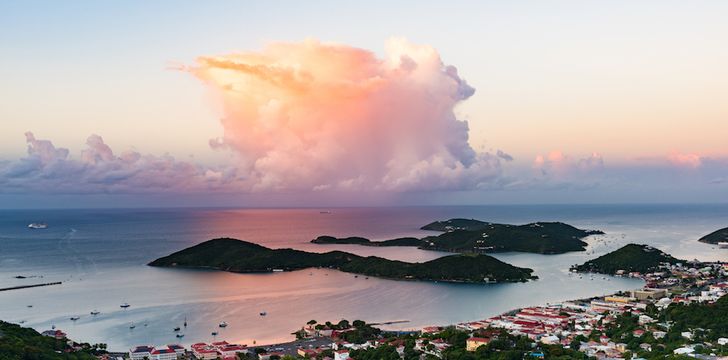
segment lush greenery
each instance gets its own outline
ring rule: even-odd
[[[603,233],[599,231],[578,229],[570,225],[558,222],[540,222],[523,225],[516,225],[489,223],[476,220],[458,219],[445,220],[429,224],[422,228],[427,230],[446,231],[442,234],[421,239],[426,243],[421,247],[425,249],[456,252],[507,252],[511,251],[547,254],[558,254],[573,251],[583,251],[588,244],[581,240],[588,236]]]
[[[604,334],[611,338],[627,344],[627,349],[636,356],[651,360],[681,358],[673,354],[674,350],[686,345],[695,345],[696,353],[707,353],[714,352],[719,355],[728,355],[728,346],[708,346],[708,344],[716,344],[716,340],[721,337],[728,337],[728,296],[725,296],[712,304],[703,304],[695,303],[687,305],[681,304],[672,304],[667,309],[660,311],[653,305],[648,306],[645,313],[659,321],[659,328],[665,331],[667,335],[657,340],[649,330],[642,336],[634,336],[632,332],[640,327],[638,323],[638,315],[627,312],[621,315],[607,327]],[[597,340],[602,333],[594,332],[589,337],[593,340]],[[687,339],[682,336],[682,332],[689,332],[693,335],[693,339]],[[651,351],[640,348],[640,344],[650,344]],[[584,342],[588,339],[580,339]]]
[[[638,272],[645,273],[657,270],[661,264],[672,264],[684,261],[675,258],[653,247],[647,245],[629,244],[621,248],[580,265],[572,268],[581,272],[591,272],[609,274],[614,274],[621,270],[628,272]]]
[[[715,231],[711,233],[700,238],[699,241],[705,243],[716,244],[720,242],[728,242],[728,227],[726,227]]]
[[[455,218],[447,220],[441,221],[436,221],[428,224],[421,227],[422,230],[438,231],[443,232],[457,230],[466,230],[475,231],[480,230],[491,224],[489,223],[478,220],[472,219]]]
[[[513,266],[487,255],[452,255],[421,263],[410,263],[385,259],[377,257],[364,257],[340,251],[335,251],[324,253],[313,253],[290,249],[270,249],[256,244],[228,238],[210,240],[153,261],[149,265],[153,266],[207,268],[236,272],[267,272],[275,270],[294,270],[312,267],[325,267],[358,274],[398,279],[409,279],[460,282],[474,282],[501,281],[505,282],[524,281],[532,278],[532,270]]]
[[[320,236],[310,242],[320,244],[353,244],[367,246],[414,246],[422,249],[463,253],[505,252],[515,251],[548,254],[557,254],[573,251],[583,251],[588,244],[581,240],[589,235],[604,234],[600,231],[584,230],[559,222],[540,222],[523,225],[514,225],[490,223],[472,219],[451,219],[444,221],[438,221],[425,225],[421,229],[444,232],[437,236],[429,236],[422,239],[408,237],[382,241],[374,241],[361,237],[351,237],[339,238],[331,236]]]
[[[93,348],[85,344],[87,349],[75,352],[70,352],[70,347],[67,345],[66,340],[56,340],[55,338],[43,336],[36,331],[32,329],[9,323],[0,321],[0,360],[53,360],[57,359],[70,360],[96,359],[93,355]]]
[[[700,338],[698,340],[714,341],[721,337],[728,337],[728,296],[724,296],[712,304],[691,304],[687,305],[679,304],[672,304],[662,315],[662,320],[669,321],[672,325],[668,333],[668,337],[672,334],[678,334],[685,331],[697,330],[695,335]]]
[[[481,347],[474,352],[465,351],[468,333],[449,327],[436,334],[425,334],[426,339],[423,343],[426,349],[431,349],[435,348],[427,342],[436,339],[441,339],[452,345],[441,353],[442,359],[449,360],[509,360],[536,359],[538,354],[542,354],[547,359],[588,359],[585,355],[577,351],[557,345],[547,345],[537,344],[524,336],[516,336],[510,335],[505,332],[501,332],[492,337],[490,343]],[[350,355],[358,360],[372,360],[387,359],[396,360],[401,358],[397,355],[395,346],[385,345],[375,349],[352,351]],[[397,339],[403,342],[405,360],[427,359],[432,360],[439,359],[435,356],[415,350],[415,339],[410,336],[404,336]]]
[[[423,245],[423,241],[413,237],[406,237],[380,241],[372,241],[366,238],[360,237],[353,237],[339,238],[331,236],[320,236],[310,241],[313,243],[320,244],[351,244],[367,246],[411,246],[418,247]]]

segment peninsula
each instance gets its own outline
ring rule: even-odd
[[[324,267],[357,274],[395,279],[477,283],[498,282],[522,282],[537,278],[532,275],[533,270],[514,266],[484,254],[452,255],[421,263],[410,263],[371,256],[365,257],[341,251],[334,251],[323,253],[313,253],[291,249],[272,249],[248,242],[229,238],[220,238],[207,241],[153,261],[147,265],[163,267],[202,268],[244,273],[282,271],[290,271],[313,267]]]
[[[674,264],[686,261],[677,259],[666,253],[649,245],[629,244],[621,248],[580,265],[571,268],[578,272],[588,272],[608,274],[612,275],[627,272],[636,272],[645,273],[657,270],[661,265],[668,264]]]
[[[726,227],[715,231],[711,233],[700,238],[699,241],[702,242],[712,244],[717,244],[721,242],[728,242],[728,227]]]

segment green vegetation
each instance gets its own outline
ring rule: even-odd
[[[717,345],[716,339],[723,337],[728,337],[728,296],[724,296],[713,304],[707,304],[693,303],[688,305],[682,304],[671,304],[666,310],[658,311],[654,306],[648,307],[647,314],[659,320],[660,324],[670,324],[662,327],[667,333],[662,339],[656,339],[650,330],[640,337],[633,336],[632,331],[641,327],[638,324],[638,314],[633,314],[629,312],[622,314],[606,328],[604,333],[611,338],[618,339],[627,345],[627,349],[636,356],[650,360],[688,358],[674,355],[672,351],[686,345],[695,345],[696,353],[707,353],[714,352],[720,356],[728,355],[728,347]],[[694,336],[691,340],[682,336],[682,332],[689,332]],[[650,344],[651,352],[640,348],[640,344]],[[598,338],[600,332],[592,332],[592,338]]]
[[[728,227],[726,227],[713,232],[700,238],[699,241],[705,243],[716,244],[720,242],[728,242]]]
[[[645,273],[655,271],[663,264],[673,264],[684,261],[675,258],[653,247],[647,245],[629,244],[624,247],[572,268],[580,272],[589,272],[609,274],[614,274],[621,270],[628,272],[638,272]]]
[[[661,320],[668,321],[672,323],[667,338],[679,336],[680,332],[697,330],[695,340],[714,341],[721,337],[728,337],[728,296],[723,296],[712,304],[673,304],[667,308],[665,312],[661,316]]]
[[[233,272],[268,272],[279,269],[288,271],[314,267],[325,267],[358,274],[396,279],[404,279],[461,282],[511,282],[526,281],[533,278],[531,269],[515,267],[487,255],[452,255],[421,263],[409,263],[370,256],[364,257],[340,251],[335,251],[324,253],[313,253],[290,249],[272,249],[236,239],[222,238],[210,240],[151,262],[149,266],[200,268],[207,268]]]
[[[423,238],[425,243],[421,248],[425,249],[455,252],[508,252],[512,251],[548,254],[558,254],[573,251],[583,251],[587,245],[582,239],[591,235],[604,233],[600,231],[584,230],[559,222],[540,222],[523,225],[515,225],[488,223],[476,220],[456,219],[441,221],[429,224],[421,228],[428,230],[445,231],[442,235]]]
[[[28,328],[24,328],[18,325],[0,321],[0,360],[75,360],[96,359],[92,354],[92,348],[86,344],[86,349],[75,352],[70,352],[71,348],[67,345],[66,340],[57,340],[54,338],[43,336],[33,329]]]
[[[457,230],[464,230],[475,231],[480,230],[491,224],[489,223],[478,220],[472,219],[454,218],[449,220],[441,221],[436,221],[421,227],[422,230],[438,231],[443,232]]]
[[[331,236],[320,236],[315,239],[311,240],[311,243],[322,244],[352,244],[366,246],[380,246],[384,247],[391,246],[411,246],[418,247],[424,244],[422,240],[412,237],[406,237],[380,241],[374,241],[361,237],[354,237],[338,238]]]

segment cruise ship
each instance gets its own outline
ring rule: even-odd
[[[34,223],[30,223],[28,226],[29,229],[45,229],[49,226],[45,223],[40,223],[32,222]]]

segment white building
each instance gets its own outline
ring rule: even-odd
[[[175,350],[168,348],[164,348],[162,349],[155,349],[151,351],[151,355],[149,356],[149,360],[176,360],[178,356],[177,352]]]
[[[338,350],[334,352],[334,360],[348,360],[349,358],[349,352],[346,350]]]
[[[154,347],[150,346],[138,346],[129,350],[129,356],[131,360],[140,360],[151,359],[151,353],[154,349]]]

